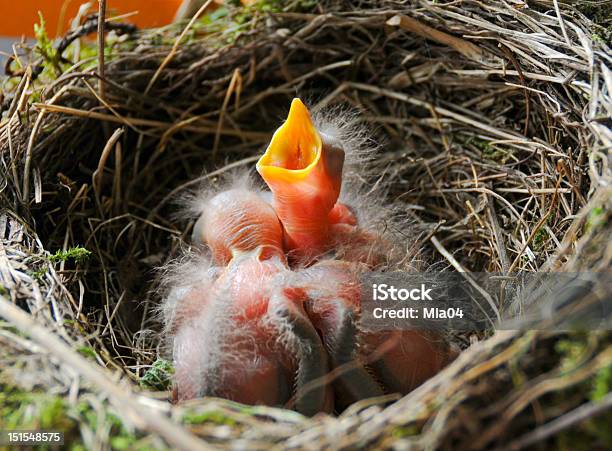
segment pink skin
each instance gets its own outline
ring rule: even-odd
[[[369,332],[359,329],[360,295],[359,274],[368,269],[366,265],[339,261],[322,261],[299,272],[298,283],[311,298],[306,308],[309,316],[322,338],[333,367],[346,365],[351,369],[337,378],[334,387],[337,406],[345,407],[360,399],[381,395],[385,392],[406,394],[433,376],[454,359],[455,355],[444,340],[436,333],[411,330],[398,330]]]
[[[232,261],[219,278],[206,289],[193,290],[183,299],[184,308],[199,309],[196,318],[180,327],[174,341],[175,379],[178,401],[206,395],[218,396],[249,404],[283,405],[288,399],[292,384],[291,375],[296,371],[295,364],[289,359],[285,359],[274,340],[267,339],[273,332],[266,320],[269,304],[269,286],[275,276],[286,269],[284,262],[277,258],[261,260],[263,253],[258,249]],[[235,299],[232,305],[225,305],[225,300]]]
[[[174,340],[175,388],[177,401],[203,396],[217,396],[248,404],[284,405],[291,400],[298,411],[310,415],[323,410],[332,411],[333,398],[329,387],[322,385],[292,398],[293,387],[300,388],[313,379],[323,378],[328,371],[327,358],[321,343],[303,308],[303,298],[284,288],[284,279],[289,271],[285,262],[276,256],[268,258],[261,247],[234,258],[220,277],[207,289],[193,290],[183,298],[183,308],[193,311],[201,309],[193,321],[183,321],[177,328]],[[227,300],[235,300],[230,305]]]
[[[361,339],[364,344],[364,355],[369,356],[381,356],[369,364],[387,391],[404,394],[408,393],[436,374],[457,356],[437,333],[414,330],[393,330],[373,333],[364,333]]]
[[[174,335],[175,393],[177,401],[203,396],[218,396],[249,404],[284,405],[291,400],[294,386],[300,387],[313,378],[323,377],[328,370],[327,361],[322,345],[303,308],[303,299],[286,292],[283,278],[290,272],[282,248],[280,225],[272,208],[260,196],[245,190],[231,190],[219,194],[209,201],[204,214],[195,227],[194,235],[201,237],[209,247],[215,261],[226,266],[218,271],[218,277],[210,277],[180,295],[175,321],[168,330]],[[333,404],[330,389],[319,387],[302,394],[294,400],[296,409],[308,415],[324,409],[331,409]]]
[[[272,206],[256,193],[246,189],[232,189],[218,194],[208,201],[204,212],[195,224],[193,234],[193,241],[197,243],[205,243],[211,251],[216,264],[223,266],[227,265],[236,253],[251,251],[260,246],[264,246],[267,252],[283,255],[283,234],[281,225]]]

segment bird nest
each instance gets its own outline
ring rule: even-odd
[[[148,31],[108,22],[103,72],[94,42],[76,39],[97,29],[92,17],[54,46],[40,32],[36,49],[21,46],[8,65],[3,89],[0,146],[2,161],[0,279],[1,428],[41,428],[66,430],[66,440],[81,441],[85,447],[224,448],[347,448],[368,447],[485,449],[503,446],[519,449],[541,442],[547,447],[610,446],[609,420],[612,354],[609,331],[566,331],[552,327],[529,330],[494,330],[454,337],[464,351],[449,367],[403,398],[391,396],[358,402],[338,416],[321,414],[309,419],[289,410],[261,406],[249,407],[218,399],[201,399],[173,406],[168,400],[168,363],[161,358],[155,312],[160,300],[155,288],[156,269],[185,249],[191,222],[176,216],[178,198],[201,184],[211,184],[228,171],[254,164],[297,93],[316,110],[338,106],[371,132],[381,147],[373,164],[388,187],[387,201],[400,205],[422,233],[404,237],[453,270],[511,273],[545,271],[608,271],[610,262],[610,167],[612,88],[609,23],[596,24],[565,1],[414,1],[360,2],[260,1],[249,7],[223,6],[199,20]]]

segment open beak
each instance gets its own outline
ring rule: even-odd
[[[257,170],[268,184],[275,185],[282,183],[290,184],[301,181],[308,177],[316,167],[321,159],[322,143],[321,137],[312,122],[309,112],[300,99],[294,98],[286,121],[275,133],[266,151],[257,164]]]
[[[299,98],[294,98],[286,121],[275,133],[264,155],[259,159],[256,168],[273,193],[275,209],[285,229],[291,238],[292,233],[303,237],[294,236],[294,243],[289,247],[313,246],[314,242],[325,238],[319,236],[327,230],[329,213],[337,202],[341,187],[344,152],[342,148],[326,142],[326,138],[321,136],[313,124],[309,111]]]

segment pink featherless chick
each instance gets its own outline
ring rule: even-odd
[[[166,329],[171,337],[175,370],[174,382],[176,399],[180,401],[203,396],[217,396],[244,403],[283,406],[289,403],[298,411],[310,415],[322,410],[331,410],[333,401],[330,389],[321,383],[307,390],[306,383],[324,376],[329,371],[327,356],[319,337],[304,310],[302,300],[287,289],[284,280],[289,272],[283,248],[281,226],[275,212],[258,191],[249,186],[237,186],[220,192],[203,202],[201,215],[194,228],[193,239],[209,248],[211,263],[207,265],[200,259],[179,266],[165,302]]]

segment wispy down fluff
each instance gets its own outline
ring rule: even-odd
[[[373,137],[372,130],[369,129],[360,118],[360,113],[355,109],[340,105],[336,105],[322,109],[313,113],[312,117],[314,125],[321,134],[332,138],[343,145],[345,152],[345,166],[346,174],[349,178],[355,175],[354,172],[358,172],[363,175],[367,175],[367,163],[377,156],[379,149],[379,144]]]
[[[214,178],[209,179],[204,182],[194,190],[184,195],[177,200],[180,207],[178,214],[182,219],[191,219],[198,218],[204,211],[208,202],[216,195],[223,191],[234,189],[243,189],[259,193],[264,191],[262,182],[257,183],[259,178],[253,168],[244,168],[228,171]]]
[[[359,226],[363,229],[375,232],[387,245],[385,262],[380,265],[380,269],[422,270],[422,263],[419,259],[419,247],[415,246],[418,237],[414,232],[414,225],[400,202],[392,206],[387,200],[389,185],[385,182],[384,175],[374,172],[374,164],[383,145],[376,140],[374,131],[363,123],[359,110],[342,105],[336,105],[321,109],[313,114],[313,122],[322,135],[330,137],[341,144],[345,152],[345,160],[342,190],[338,201],[350,206],[357,217]],[[370,244],[373,249],[380,247],[381,241]],[[338,253],[343,253],[341,248]]]

